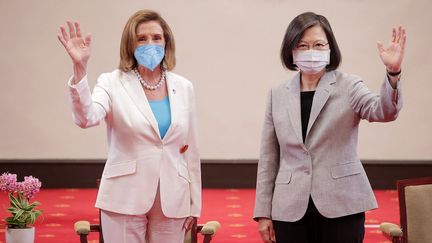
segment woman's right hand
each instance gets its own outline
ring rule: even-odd
[[[58,37],[59,40],[65,48],[67,52],[71,58],[74,66],[74,74],[73,83],[77,83],[86,75],[87,71],[87,63],[90,57],[90,53],[91,35],[88,33],[84,40],[81,32],[79,24],[76,20],[74,24],[67,20],[67,24],[69,29],[69,33],[67,33],[66,28],[62,25],[59,30]]]
[[[264,243],[274,243],[276,242],[274,229],[273,228],[273,224],[271,219],[265,218],[261,218],[258,220],[258,224],[259,232]]]

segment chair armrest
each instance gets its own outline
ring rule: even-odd
[[[380,224],[380,229],[386,234],[392,237],[400,237],[404,234],[403,233],[401,229],[398,225],[391,223],[384,222]]]
[[[201,234],[206,235],[211,235],[216,234],[216,233],[219,229],[221,226],[221,224],[217,221],[207,221],[203,226],[200,232]]]
[[[77,234],[80,235],[85,235],[89,234],[90,230],[90,223],[87,221],[77,221],[74,225],[74,229]]]

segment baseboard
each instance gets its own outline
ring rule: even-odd
[[[32,175],[40,179],[43,183],[43,188],[89,188],[96,187],[96,179],[100,177],[102,173],[104,164],[104,160],[67,160],[61,159],[39,160],[20,159],[10,160],[0,159],[0,173],[5,172],[9,172],[18,174],[20,178],[27,175]],[[202,160],[202,180],[203,188],[255,188],[257,167],[257,160]],[[375,189],[395,189],[397,180],[403,179],[432,176],[432,161],[414,161],[364,160],[363,164],[372,186]]]

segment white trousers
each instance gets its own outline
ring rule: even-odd
[[[185,231],[183,227],[186,218],[168,218],[164,216],[161,208],[159,188],[158,188],[155,201],[150,211],[143,215],[128,215],[120,214],[104,210],[101,210],[101,220],[104,243],[184,243]]]

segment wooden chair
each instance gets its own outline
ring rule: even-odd
[[[197,220],[195,220],[192,229],[186,233],[185,239],[184,243],[198,243],[198,234],[203,235],[203,243],[210,243],[212,239],[218,230],[222,225],[217,221],[209,221],[204,224],[197,224]],[[91,224],[87,221],[77,221],[74,225],[75,232],[79,235],[81,243],[88,243],[87,237],[90,232],[97,232],[99,235],[99,243],[104,243],[102,232],[102,228],[100,224]],[[97,181],[97,186],[99,189],[100,180],[99,178]],[[99,210],[99,222],[101,222],[101,216]]]
[[[220,227],[220,223],[216,221],[209,221],[203,225],[197,225],[197,223],[195,220],[194,225],[190,231],[186,235],[184,243],[198,243],[198,234],[203,235],[203,243],[210,243],[213,237],[217,231]],[[87,237],[90,232],[97,232],[99,235],[99,243],[103,243],[102,229],[99,224],[91,224],[87,221],[79,221],[74,224],[75,231],[80,237],[80,243],[88,243]]]
[[[399,202],[400,220],[400,226],[392,223],[383,223],[379,226],[384,235],[394,243],[431,243],[432,241],[432,177],[427,177],[423,178],[419,178],[402,180],[397,181],[397,186]]]

